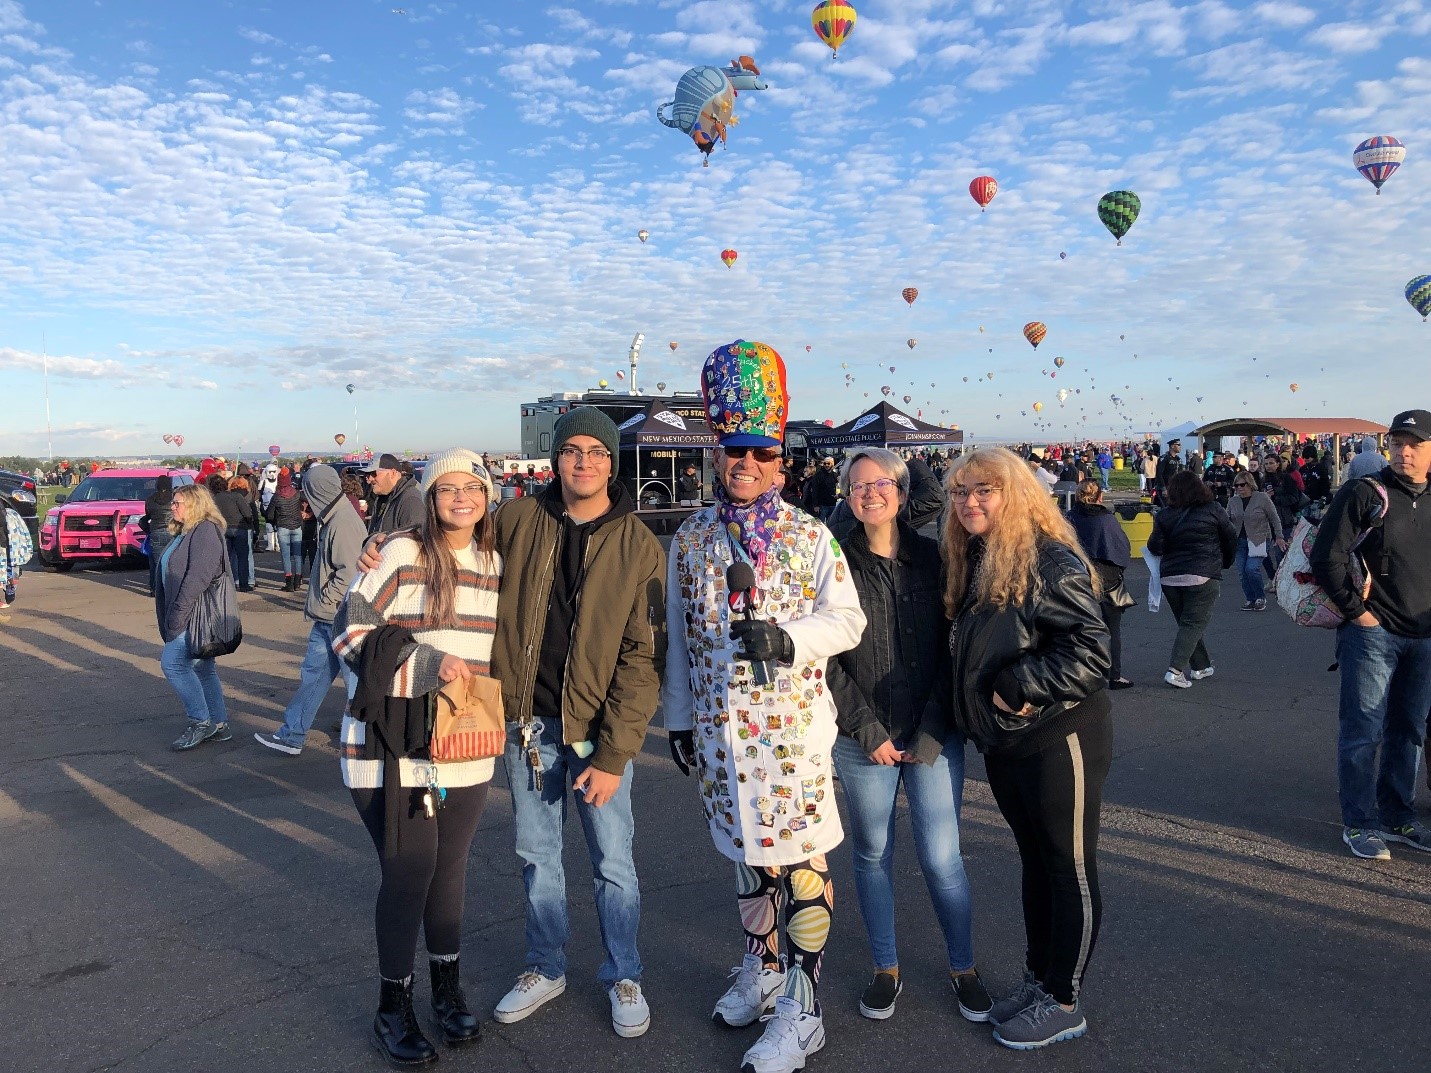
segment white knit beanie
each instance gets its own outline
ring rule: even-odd
[[[480,456],[468,449],[454,448],[439,453],[431,457],[423,471],[420,487],[424,497],[441,476],[455,473],[475,477],[484,487],[489,501],[493,498],[494,490],[492,479]]]

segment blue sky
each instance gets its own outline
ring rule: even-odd
[[[1407,279],[1431,271],[1430,0],[1343,4],[855,0],[860,22],[836,61],[810,31],[811,0],[442,4],[320,0],[283,4],[0,0],[0,282],[4,295],[0,453],[44,453],[42,352],[48,352],[56,454],[161,452],[164,432],[183,432],[186,451],[320,448],[340,431],[377,449],[516,448],[518,404],[545,392],[617,381],[632,334],[644,331],[642,386],[694,387],[703,355],[735,337],[766,340],[787,358],[795,418],[847,420],[890,388],[894,399],[982,437],[1105,435],[1237,414],[1362,416],[1384,421],[1402,406],[1427,406],[1430,330],[1401,297]],[[728,144],[704,170],[691,142],[653,117],[685,68],[754,55],[771,88],[740,94]],[[1405,141],[1408,161],[1378,196],[1350,164],[1353,146],[1374,133]],[[1095,217],[1098,196],[1123,187],[1140,193],[1143,213],[1120,248]],[[997,177],[1001,191],[983,215],[966,188],[981,173]],[[1050,329],[1036,353],[1020,333],[1035,318]]]

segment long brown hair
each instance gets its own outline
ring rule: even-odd
[[[422,573],[426,591],[424,602],[424,625],[429,628],[455,627],[457,623],[456,604],[457,575],[459,566],[453,550],[448,543],[437,513],[435,485],[424,495],[425,517],[423,525],[415,532],[403,534],[419,543],[417,566]],[[495,522],[489,501],[473,532],[472,546],[481,565],[489,565],[495,553]]]
[[[1025,603],[1034,588],[1038,562],[1038,544],[1042,538],[1062,543],[1086,565],[1097,592],[1096,579],[1071,525],[1059,511],[1054,500],[1023,460],[1006,448],[979,448],[956,459],[950,466],[945,481],[946,490],[953,490],[962,474],[966,483],[987,483],[999,487],[1004,499],[995,522],[984,537],[985,548],[980,569],[973,583],[976,602],[1000,608]],[[970,537],[951,502],[946,518],[942,543],[947,568],[944,599],[946,613],[952,618],[958,614],[968,590],[968,548]]]

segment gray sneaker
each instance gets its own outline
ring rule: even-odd
[[[182,735],[172,743],[172,748],[177,751],[186,751],[196,747],[214,735],[215,725],[207,720],[202,722],[190,721]]]
[[[1044,994],[1041,984],[1031,970],[1026,970],[1022,982],[1008,995],[993,1005],[988,1015],[989,1022],[997,1025],[1014,1017]]]
[[[1039,1049],[1054,1043],[1082,1037],[1087,1031],[1086,1021],[1077,1002],[1073,1011],[1064,1010],[1052,996],[1043,993],[1037,1000],[1011,1019],[1000,1023],[993,1032],[994,1039],[1004,1046],[1018,1050]]]
[[[1407,845],[1417,850],[1425,852],[1431,852],[1431,827],[1418,820],[1414,820],[1407,824],[1392,828],[1385,828],[1380,832],[1382,839]]]
[[[1389,849],[1378,832],[1348,827],[1343,831],[1343,840],[1355,856],[1365,859],[1388,860],[1391,856]]]
[[[208,740],[216,742],[227,742],[232,740],[232,735],[228,722],[214,724],[214,729]]]

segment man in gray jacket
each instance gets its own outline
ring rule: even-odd
[[[256,740],[262,745],[288,755],[299,755],[317,712],[335,678],[342,673],[350,700],[356,687],[356,675],[332,651],[332,621],[354,577],[366,534],[363,522],[342,490],[339,475],[330,465],[314,465],[303,478],[303,491],[319,524],[318,547],[309,581],[305,615],[313,621],[300,671],[300,685],[286,709],[283,723],[275,733],[255,733]]]

